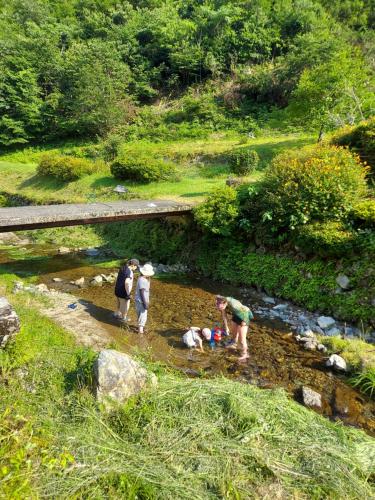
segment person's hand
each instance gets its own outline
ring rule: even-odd
[[[148,310],[149,304],[147,303],[143,303],[143,306],[145,310]]]

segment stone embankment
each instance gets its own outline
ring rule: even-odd
[[[11,338],[19,332],[20,328],[20,324],[18,316],[11,305],[5,297],[0,297],[0,348],[3,348],[9,342]]]

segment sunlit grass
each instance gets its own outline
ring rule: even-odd
[[[69,183],[62,182],[50,177],[40,176],[36,173],[37,161],[44,149],[30,148],[0,156],[0,172],[1,180],[0,191],[15,195],[21,195],[38,203],[82,203],[90,201],[111,200],[121,199],[113,190],[117,184],[125,184],[136,196],[146,199],[172,199],[189,202],[200,202],[207,194],[217,187],[223,185],[230,174],[228,167],[220,156],[231,149],[241,147],[253,147],[261,157],[260,169],[244,180],[251,182],[261,179],[263,167],[279,152],[285,149],[301,147],[313,141],[310,135],[292,135],[251,139],[217,135],[205,140],[153,143],[146,141],[129,142],[123,145],[123,152],[140,150],[172,159],[178,165],[179,181],[156,182],[145,185],[113,179],[108,168],[100,172]],[[60,147],[60,151],[67,149]]]

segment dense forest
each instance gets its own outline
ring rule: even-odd
[[[316,129],[341,126],[370,116],[374,109],[375,38],[372,29],[375,19],[375,0],[369,0],[108,0],[0,0],[0,144],[6,146],[48,139],[68,137],[102,137],[114,130],[126,134],[132,124],[143,122],[152,125],[195,121],[213,128],[243,127],[247,130],[270,123]]]

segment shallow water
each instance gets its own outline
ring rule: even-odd
[[[212,350],[206,343],[204,354],[190,351],[184,347],[181,339],[185,329],[190,326],[211,327],[220,320],[220,315],[214,306],[214,294],[232,295],[250,306],[256,304],[257,296],[242,298],[238,289],[194,276],[152,278],[151,287],[151,303],[147,328],[148,334],[138,335],[136,328],[134,304],[131,305],[129,324],[124,327],[111,317],[116,302],[111,284],[80,289],[68,283],[83,276],[87,278],[102,273],[109,274],[111,270],[94,267],[77,255],[53,255],[54,250],[47,247],[40,248],[29,246],[23,260],[12,260],[6,251],[0,253],[2,267],[21,274],[28,272],[39,275],[39,281],[47,284],[51,288],[71,291],[83,301],[91,315],[101,322],[121,350],[132,353],[136,350],[148,351],[151,357],[183,371],[192,376],[207,376],[220,374],[266,388],[283,387],[299,401],[301,386],[307,386],[322,394],[323,407],[319,412],[335,420],[341,420],[347,424],[361,427],[371,434],[375,434],[375,403],[349,386],[342,377],[325,368],[325,357],[321,353],[305,351],[295,341],[291,332],[283,322],[255,317],[250,328],[248,338],[250,359],[244,363],[238,363],[236,354],[219,346]],[[53,277],[63,278],[63,283],[53,283]]]

